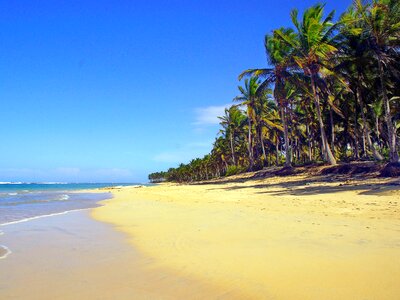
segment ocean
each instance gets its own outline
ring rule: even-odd
[[[65,213],[69,211],[84,209],[98,206],[99,201],[107,199],[111,197],[111,193],[92,193],[78,192],[81,190],[93,189],[112,186],[119,186],[138,185],[133,183],[40,183],[0,183],[0,226],[26,221],[45,216]]]

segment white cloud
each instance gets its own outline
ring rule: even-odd
[[[195,111],[196,117],[195,122],[192,123],[195,125],[214,125],[219,124],[220,120],[219,121],[218,116],[223,116],[224,114],[224,110],[232,105],[233,104],[224,104],[226,105],[215,106],[211,106],[200,108],[196,108]]]
[[[194,132],[203,135],[203,136],[208,135],[207,140],[203,141],[188,142],[185,144],[174,149],[167,149],[164,151],[157,154],[153,157],[153,161],[171,164],[186,163],[195,158],[203,156],[211,151],[214,138],[218,131],[212,126],[220,124],[220,120],[218,117],[224,115],[225,108],[229,108],[232,104],[227,104],[221,105],[195,108],[194,112],[195,114],[195,119],[192,123]]]

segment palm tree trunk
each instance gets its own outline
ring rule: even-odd
[[[230,141],[231,151],[233,164],[236,165],[235,154],[233,142],[233,136],[231,131],[230,134]]]
[[[249,156],[250,170],[253,170],[254,163],[253,159],[252,142],[251,125],[251,118],[248,114],[248,150]]]
[[[277,134],[276,139],[276,166],[279,166],[279,139]]]
[[[358,133],[358,125],[357,118],[358,120],[357,111],[357,104],[361,105],[360,106],[361,113],[363,122],[362,135],[362,157],[367,157],[366,142],[366,134],[365,127],[366,123],[364,121],[365,116],[364,111],[363,105],[361,97],[360,84],[360,76],[358,76],[358,81],[356,84],[356,93],[353,92],[354,95],[356,100],[355,107],[356,112],[355,115],[355,133],[356,139],[357,141]],[[357,143],[357,147],[358,149],[358,145]],[[357,153],[358,155],[358,150]]]
[[[301,140],[301,138],[299,138],[297,142],[297,156],[299,161],[301,162],[302,155],[301,150],[302,145]]]
[[[383,160],[383,158],[381,154],[377,151],[371,140],[370,135],[370,130],[367,123],[365,114],[364,109],[364,104],[359,84],[357,84],[357,99],[360,105],[362,119],[363,121],[363,136],[365,140],[366,140],[371,151],[375,159],[379,161]]]
[[[281,115],[284,131],[285,150],[285,158],[286,156],[285,162],[285,166],[287,167],[291,167],[292,164],[291,159],[291,149],[288,134],[289,136],[285,109],[281,101],[280,106]]]
[[[378,142],[380,140],[380,136],[379,121],[379,117],[377,116],[375,116],[375,133],[377,137]]]
[[[382,92],[385,111],[385,119],[388,131],[388,138],[390,155],[389,156],[390,162],[399,162],[399,156],[397,152],[396,137],[396,129],[394,128],[391,116],[389,100],[387,94],[386,86],[384,80],[384,72],[382,63],[380,57],[378,56],[379,75]]]
[[[266,160],[267,162],[267,157],[265,149],[263,137],[262,132],[262,128],[260,128],[259,131],[259,136],[262,149],[264,160],[263,164],[265,164]]]
[[[358,117],[357,104],[355,104],[354,111],[354,144],[355,152],[354,150],[355,158],[358,159],[359,159],[359,152],[358,135]]]
[[[309,160],[311,163],[312,159],[312,147],[311,140],[310,127],[308,122],[308,118],[307,120],[306,127],[307,136],[308,148],[308,154]]]
[[[317,114],[318,119],[320,127],[320,131],[322,143],[324,158],[328,163],[332,165],[336,165],[336,160],[333,155],[330,148],[326,135],[323,122],[321,113],[319,97],[316,90],[315,81],[313,75],[311,75],[311,83],[314,96],[314,100],[316,108]]]
[[[333,119],[333,115],[332,108],[330,108],[330,119],[331,135],[331,142],[332,152],[335,153],[335,148],[334,150],[335,144],[334,146],[335,138],[334,123]]]
[[[362,157],[366,158],[367,156],[366,143],[366,139],[364,127],[363,126],[362,142]]]

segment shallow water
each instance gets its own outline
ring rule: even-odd
[[[58,214],[81,209],[96,207],[98,201],[110,198],[111,197],[109,193],[88,193],[54,192],[29,192],[29,193],[7,196],[0,195],[0,225],[5,225],[13,223],[26,221],[43,216]]]
[[[133,185],[131,184],[112,184],[108,183],[94,184],[72,184],[50,183],[43,184],[27,183],[0,183],[0,226],[14,223],[26,221],[40,217],[45,216],[63,213],[70,211],[95,207],[99,201],[110,198],[110,193],[90,193],[76,192],[80,190],[99,188],[109,186]]]
[[[0,245],[0,259],[3,259],[7,257],[11,252],[6,246]]]
[[[198,295],[197,299],[210,299],[216,294],[213,288],[207,284],[188,278],[179,276],[166,270],[154,269],[152,259],[140,255],[127,241],[123,234],[114,230],[109,224],[99,222],[92,219],[88,216],[89,211],[85,210],[9,225],[2,228],[4,234],[0,236],[0,243],[8,246],[12,253],[5,259],[0,259],[0,299],[27,300],[38,300],[113,299],[125,300],[136,299],[167,299],[192,299],[194,295]]]

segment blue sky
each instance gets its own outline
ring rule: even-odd
[[[315,3],[311,1],[269,0],[213,1],[26,1],[0,1],[0,132],[2,142],[0,146],[0,181],[141,182],[146,181],[148,172],[163,170],[209,152],[218,130],[217,117],[237,94],[237,75],[246,68],[267,66],[263,46],[264,35],[277,27],[290,25],[289,12],[295,6],[301,10]],[[351,0],[327,1],[327,10],[335,9],[339,13],[343,12]]]

